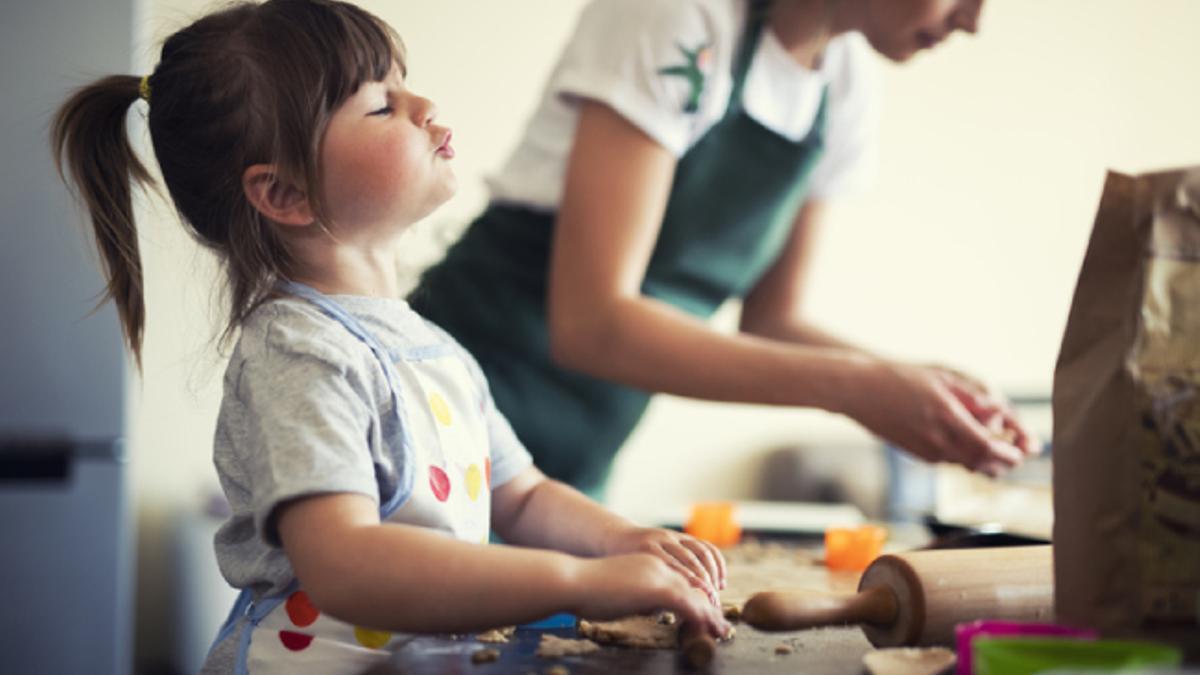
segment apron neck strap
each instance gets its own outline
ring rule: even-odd
[[[745,30],[733,66],[733,83],[728,110],[742,109],[742,95],[744,84],[755,54],[768,18],[772,0],[750,0]]]
[[[393,389],[393,396],[397,392],[392,360],[387,350],[369,330],[338,304],[327,296],[313,288],[297,282],[283,279],[276,282],[276,289],[282,293],[303,299],[311,303],[327,316],[338,322],[354,336],[366,345],[379,361]]]

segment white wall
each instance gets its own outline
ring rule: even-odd
[[[896,357],[947,362],[978,373],[1011,390],[1046,393],[1105,168],[1146,169],[1200,162],[1200,135],[1194,127],[1200,95],[1193,76],[1200,52],[1193,28],[1200,24],[1200,4],[1191,0],[995,0],[986,5],[980,37],[961,37],[904,68],[884,68],[885,97],[877,187],[836,211],[818,259],[809,300],[813,315],[851,339]],[[209,263],[182,234],[161,202],[143,206],[148,305],[144,385],[135,393],[132,455],[141,520],[139,650],[144,660],[163,659],[167,586],[164,535],[172,512],[191,507],[216,483],[208,454],[220,383],[220,361],[208,339],[216,330],[208,302],[214,291]],[[557,49],[565,40],[583,0],[447,0],[399,3],[376,0],[362,4],[396,25],[410,49],[410,84],[439,103],[443,120],[454,127],[462,192],[417,233],[426,244],[460,228],[484,203],[480,174],[499,165],[529,113]],[[751,495],[758,454],[774,444],[862,444],[868,440],[849,423],[814,413],[661,399],[618,462],[610,497],[616,506],[631,511],[660,499]],[[150,68],[162,37],[210,3],[193,0],[148,0],[143,63]]]

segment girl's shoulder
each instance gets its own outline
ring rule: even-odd
[[[294,298],[277,298],[265,301],[252,311],[241,325],[232,360],[284,358],[313,358],[343,367],[351,367],[364,362],[364,358],[370,356],[370,350],[343,326],[308,301]]]
[[[272,355],[287,354],[355,365],[364,364],[372,368],[379,357],[372,349],[379,348],[393,363],[426,358],[433,354],[449,352],[469,359],[469,355],[449,334],[419,314],[405,301],[400,299],[345,295],[327,297],[347,318],[337,320],[309,301],[297,298],[281,298],[266,302],[256,309],[244,324],[239,345],[244,355]],[[355,332],[360,331],[369,336],[370,344]]]
[[[225,370],[223,381],[226,398],[241,405],[248,393],[257,390],[273,391],[300,381],[313,382],[319,380],[343,383],[367,398],[382,391],[386,381],[371,351],[340,324],[306,301],[288,298],[266,300],[253,310],[240,325],[238,335]]]

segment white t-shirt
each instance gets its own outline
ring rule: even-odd
[[[725,115],[733,82],[732,68],[747,19],[749,0],[592,0],[583,10],[577,27],[554,70],[519,144],[502,168],[488,180],[495,201],[555,211],[561,202],[566,164],[577,124],[581,98],[607,104],[679,158]],[[830,40],[819,70],[809,70],[793,60],[768,26],[762,33],[743,91],[744,110],[763,125],[794,141],[807,135],[815,118],[823,86],[828,85],[828,123],[825,153],[815,169],[809,194],[819,199],[858,190],[871,177],[877,89],[872,50],[861,35],[852,32]],[[696,62],[705,79],[696,111],[685,110],[694,86],[685,77],[661,73],[663,69],[687,64],[691,53],[704,47],[708,53]]]

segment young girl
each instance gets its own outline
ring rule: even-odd
[[[714,636],[729,628],[712,602],[725,574],[719,551],[683,534],[637,527],[540,473],[493,403],[480,369],[465,351],[400,300],[396,261],[405,229],[455,192],[450,130],[435,123],[435,106],[406,88],[403,48],[392,30],[362,9],[332,0],[271,0],[263,4],[240,4],[201,19],[167,39],[154,72],[147,77],[109,76],[81,89],[59,111],[52,134],[56,159],[71,175],[88,207],[108,281],[131,351],[139,355],[143,328],[143,284],[129,185],[151,180],[125,137],[125,112],[140,98],[146,100],[151,138],[170,196],[193,234],[219,256],[229,277],[230,330],[239,336],[228,367],[214,450],[216,468],[233,511],[214,542],[222,574],[242,592],[207,661],[205,672],[357,672],[386,656],[397,632],[459,632],[528,621],[564,610],[599,619],[667,607]],[[489,529],[518,546],[486,545]]]

